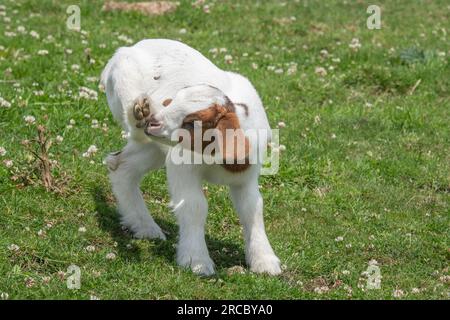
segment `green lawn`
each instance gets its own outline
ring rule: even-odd
[[[0,0],[0,230],[0,297],[12,299],[117,299],[221,299],[449,299],[450,223],[450,5],[447,0],[421,1],[275,1],[208,1],[210,14],[184,0],[174,13],[152,18],[136,13],[104,13],[101,1]],[[287,125],[281,129],[280,142],[286,146],[278,175],[261,177],[260,183],[265,203],[265,219],[268,236],[285,269],[281,276],[271,277],[249,273],[231,273],[229,268],[238,265],[245,266],[241,229],[225,187],[208,185],[209,214],[206,239],[217,268],[217,277],[201,278],[175,265],[176,221],[169,209],[164,170],[149,174],[141,185],[148,205],[158,223],[169,234],[166,242],[134,239],[120,227],[103,160],[107,153],[125,146],[119,127],[113,120],[98,84],[101,70],[117,48],[145,38],[176,38],[198,49],[221,68],[240,72],[249,78],[260,93],[273,128],[281,121]],[[58,163],[53,165],[54,190],[47,192],[40,181],[40,171],[30,150],[36,149],[37,124],[43,124],[53,142],[48,155]],[[374,260],[382,272],[381,289],[368,291],[364,272]],[[82,33],[66,29],[67,7],[72,4],[80,5]],[[81,289],[68,290],[64,274],[71,263],[81,267]],[[382,10],[380,31],[366,28],[367,6],[378,3]],[[98,100],[79,98],[80,86],[98,91]],[[91,144],[99,149],[91,158],[82,157]],[[35,116],[35,124],[26,124],[25,116]]]

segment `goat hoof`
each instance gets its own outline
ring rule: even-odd
[[[272,254],[267,254],[265,255],[257,255],[253,257],[252,258],[250,262],[250,269],[252,272],[259,273],[265,273],[271,275],[278,275],[282,272],[279,259],[274,255]]]
[[[183,254],[177,258],[177,262],[181,267],[190,269],[194,273],[198,275],[205,276],[210,276],[215,273],[213,260],[211,260],[209,256],[191,256],[188,254]]]
[[[150,115],[150,103],[149,99],[145,98],[139,98],[136,102],[133,108],[133,113],[134,117],[136,120],[136,128],[140,128],[144,127],[147,122],[148,119],[147,119]]]

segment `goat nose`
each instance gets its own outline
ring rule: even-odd
[[[156,119],[153,113],[149,118],[148,121],[149,125],[152,126],[157,126],[161,125],[161,122]]]

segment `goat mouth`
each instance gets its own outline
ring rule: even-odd
[[[158,122],[150,122],[145,129],[145,133],[148,135],[157,136],[159,136],[162,128],[162,124]]]

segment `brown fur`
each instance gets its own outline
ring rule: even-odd
[[[183,122],[182,128],[189,130],[191,134],[191,148],[194,148],[194,130],[193,125],[194,121],[202,121],[202,133],[204,134],[206,130],[215,128],[221,131],[223,140],[218,142],[218,148],[223,156],[224,164],[221,165],[227,170],[233,172],[238,172],[246,170],[249,166],[249,161],[248,157],[250,149],[249,140],[244,134],[240,126],[239,120],[235,112],[234,106],[229,100],[225,105],[213,105],[207,108],[191,114],[186,117]],[[234,141],[230,142],[226,140],[226,129],[231,129],[235,130]],[[214,141],[203,141],[202,150],[203,152],[208,145],[217,142],[213,140]],[[234,153],[227,152],[227,144],[234,144]],[[242,143],[244,140],[244,146],[240,148],[236,147],[238,143]],[[237,151],[241,151],[239,155]],[[232,163],[226,163],[231,161],[232,159]]]
[[[166,107],[172,102],[172,99],[169,98],[165,100],[164,100],[162,104],[165,108]]]

